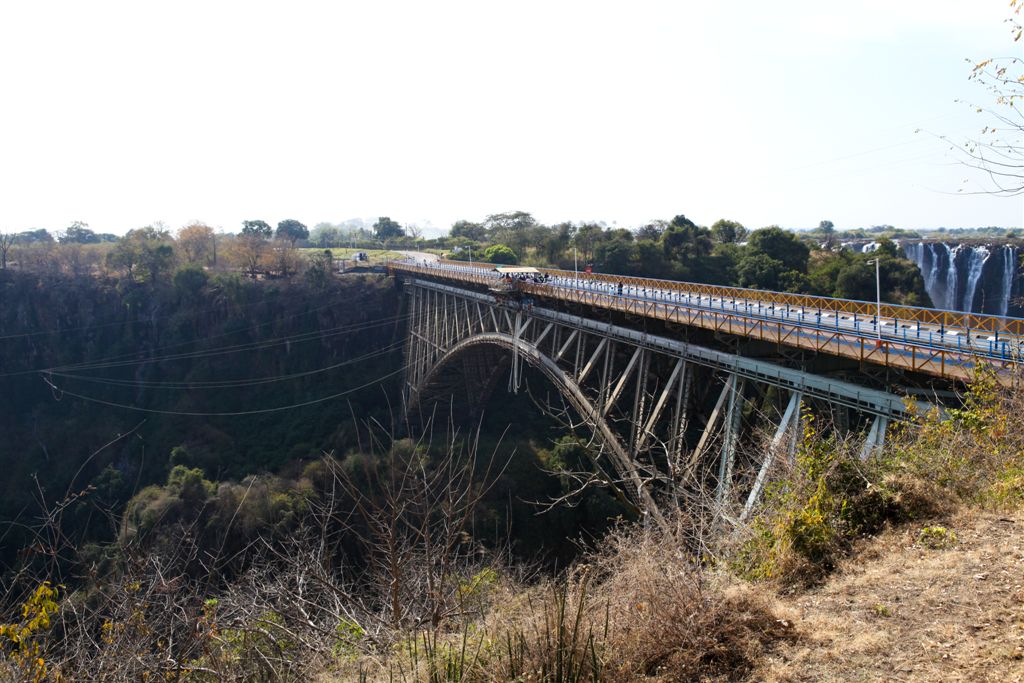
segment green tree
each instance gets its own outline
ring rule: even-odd
[[[482,242],[486,240],[487,236],[487,230],[483,224],[464,220],[459,220],[452,225],[450,231],[450,236],[454,238],[462,238],[474,242]]]
[[[201,268],[194,264],[191,264],[176,271],[173,280],[175,289],[180,293],[182,297],[188,300],[193,300],[197,299],[201,291],[208,281],[208,274]]]
[[[808,276],[808,292],[815,295],[824,296],[835,296],[836,285],[839,273],[854,260],[854,253],[848,250],[841,250],[837,251],[822,251],[814,252],[809,263]]]
[[[484,252],[483,257],[486,262],[499,264],[514,265],[518,263],[518,256],[511,248],[503,244],[496,244],[487,248]]]
[[[400,224],[386,216],[377,218],[379,219],[374,223],[373,228],[377,238],[384,242],[399,239],[405,236],[405,232]]]
[[[36,230],[24,231],[17,234],[17,242],[20,244],[42,243],[51,244],[55,241],[52,235],[46,229],[34,229]]]
[[[546,260],[552,264],[559,264],[560,261],[567,256],[567,251],[575,233],[575,228],[571,223],[565,222],[554,226],[548,231],[541,243]]]
[[[595,256],[595,248],[603,236],[603,230],[600,225],[592,223],[585,223],[576,228],[572,241],[573,245],[577,247],[579,257],[583,263],[593,263]]]
[[[202,470],[198,468],[188,468],[183,465],[176,465],[169,472],[167,482],[167,488],[184,502],[191,504],[200,504],[216,491],[216,483],[206,480]]]
[[[661,236],[661,245],[665,259],[671,264],[672,271],[671,276],[687,280],[701,280],[706,272],[704,261],[712,252],[713,245],[708,228],[699,227],[678,215]]]
[[[173,249],[168,231],[149,226],[129,231],[115,246],[107,256],[107,265],[124,270],[126,276],[129,280],[155,283],[172,266],[174,255]]]
[[[278,223],[276,234],[276,238],[288,241],[293,247],[298,240],[304,240],[309,238],[309,231],[305,225],[298,221],[293,219],[287,219]]]
[[[62,244],[71,243],[87,244],[94,243],[98,243],[102,240],[95,232],[88,228],[88,224],[80,221],[74,221],[57,240]]]
[[[629,274],[642,275],[653,277],[671,277],[675,274],[671,265],[666,259],[665,253],[659,240],[640,239],[635,241],[635,251],[636,265]]]
[[[342,243],[342,236],[341,231],[338,227],[328,223],[318,223],[312,230],[309,239],[314,246],[321,247],[329,247],[340,246]]]
[[[636,238],[639,240],[648,240],[656,242],[660,239],[662,234],[668,226],[668,222],[663,220],[654,220],[636,229]]]
[[[837,276],[833,295],[840,298],[851,299],[864,301],[876,299],[875,267],[870,265],[863,260],[858,260],[841,269]]]
[[[242,234],[255,236],[264,239],[268,239],[272,236],[273,231],[270,225],[264,221],[260,220],[244,220],[242,223],[243,227]]]
[[[781,262],[786,270],[792,270],[803,273],[807,272],[810,249],[794,233],[782,229],[777,226],[770,227],[755,231],[749,237],[748,246],[751,250],[765,254],[771,258]]]
[[[615,231],[599,244],[596,250],[595,257],[596,261],[604,272],[619,274],[630,274],[634,265],[635,253],[633,236],[628,230]]]
[[[509,245],[518,253],[522,254],[529,238],[529,231],[538,224],[531,214],[521,211],[492,214],[487,216],[484,223],[490,238],[493,242]]]
[[[760,252],[748,251],[739,261],[736,266],[737,280],[739,286],[760,289],[778,291],[782,289],[783,275],[787,270],[786,265],[780,261]]]
[[[735,221],[724,219],[720,219],[711,225],[711,235],[715,242],[722,244],[728,244],[740,242],[746,237],[747,231],[743,225]]]
[[[309,266],[304,275],[307,282],[316,289],[322,290],[326,288],[331,280],[333,272],[333,255],[330,249],[326,249],[321,252],[313,254],[309,260]]]

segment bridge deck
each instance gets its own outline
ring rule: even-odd
[[[514,288],[533,297],[566,301],[751,338],[773,343],[956,380],[970,380],[979,364],[991,364],[1003,383],[1011,383],[1024,337],[1024,319],[883,304],[881,321],[876,320],[876,305],[865,302],[660,280],[540,269],[547,276],[544,281],[515,281]],[[425,262],[399,261],[390,263],[391,270],[492,287],[501,283],[489,265],[472,265],[461,262]]]

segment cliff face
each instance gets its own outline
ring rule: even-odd
[[[959,244],[940,242],[906,242],[901,245],[906,256],[917,264],[924,278],[926,288],[936,308],[1000,315],[1024,316],[1024,309],[1018,299],[1022,293],[1018,247],[1010,244]]]

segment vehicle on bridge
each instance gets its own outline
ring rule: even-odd
[[[539,269],[533,267],[515,266],[497,266],[493,270],[497,275],[495,283],[489,289],[495,293],[508,294],[516,291],[515,283],[522,282],[532,282],[537,283],[545,281],[546,277]]]

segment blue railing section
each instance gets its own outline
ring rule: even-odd
[[[999,333],[981,333],[949,329],[922,329],[922,323],[893,318],[881,320],[881,334],[876,316],[868,317],[854,313],[846,314],[818,310],[810,312],[804,309],[794,309],[787,305],[756,300],[715,298],[711,296],[671,289],[662,289],[624,285],[620,287],[613,283],[585,278],[547,275],[537,283],[564,289],[593,292],[666,306],[676,306],[712,312],[725,312],[761,321],[781,321],[816,330],[850,333],[866,338],[900,342],[937,350],[952,350],[998,360],[1015,360],[1014,349],[1009,340],[1000,337]],[[449,272],[460,272],[481,276],[493,276],[490,266],[457,265],[427,261],[417,262],[417,266]],[[501,277],[494,275],[496,283]]]

